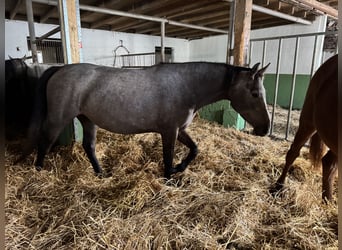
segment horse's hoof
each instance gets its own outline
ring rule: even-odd
[[[181,172],[183,172],[186,168],[188,166],[182,163],[181,163],[177,165],[176,164],[175,171],[176,169],[176,173]]]
[[[277,182],[269,188],[269,191],[273,197],[277,196],[278,194],[284,190],[284,184],[282,184]]]

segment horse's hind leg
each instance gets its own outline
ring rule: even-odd
[[[198,153],[198,149],[197,146],[191,138],[185,131],[186,130],[180,130],[177,139],[182,143],[187,146],[190,150],[190,151],[186,158],[182,160],[182,162],[176,166],[176,168],[177,172],[181,172],[184,171],[191,161],[196,157]]]
[[[40,137],[38,141],[38,146],[37,159],[35,165],[37,170],[41,170],[43,168],[45,155],[49,152],[52,146],[58,137],[64,127],[63,125],[59,125],[58,123],[49,122],[45,122],[43,126],[42,131]]]
[[[273,194],[277,193],[279,191],[283,188],[286,176],[296,158],[298,157],[301,149],[306,142],[311,136],[314,132],[314,129],[311,127],[302,126],[300,125],[296,134],[293,142],[291,146],[286,155],[286,162],[281,175],[278,179],[276,183],[270,188],[270,192]]]
[[[87,117],[81,115],[77,117],[81,123],[83,128],[83,140],[82,145],[87,155],[87,156],[91,163],[96,174],[98,174],[102,173],[102,170],[97,159],[95,154],[96,136],[96,127],[94,123],[90,121]]]
[[[326,198],[328,200],[332,200],[333,186],[334,178],[337,172],[337,158],[335,154],[330,150],[329,150],[322,159],[323,172],[322,183],[322,197],[325,202]]]

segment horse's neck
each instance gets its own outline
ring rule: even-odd
[[[206,105],[228,98],[229,87],[233,77],[233,70],[228,67],[220,65],[210,65],[211,70],[208,72],[199,73],[198,80],[199,81],[196,85],[195,90],[197,100],[196,107],[198,109]],[[212,68],[211,66],[217,66]]]

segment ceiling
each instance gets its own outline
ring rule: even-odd
[[[201,26],[228,31],[229,27],[229,16],[231,4],[231,0],[79,0],[80,6],[91,6],[137,14],[162,18],[183,23]],[[128,17],[123,17],[90,11],[86,11],[80,8],[81,26],[85,28],[100,29],[123,32],[156,35],[160,35],[160,23]],[[285,14],[291,17],[297,17],[299,21],[303,20],[312,21],[319,15],[325,14],[321,9],[338,9],[338,0],[322,0],[318,1],[314,0],[254,0],[253,5],[262,7]],[[165,31],[165,35],[169,37],[175,37],[189,39],[195,39],[207,36],[216,35],[217,33],[210,31],[177,26],[166,23]],[[58,24],[58,11],[55,5],[38,3],[33,0],[33,8],[34,20],[39,23]],[[295,22],[253,10],[252,15],[252,29],[256,29],[289,24]],[[26,6],[24,0],[5,0],[5,18],[15,20],[27,20],[26,13]]]

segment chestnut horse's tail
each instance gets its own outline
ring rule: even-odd
[[[310,158],[311,162],[315,170],[316,169],[321,169],[322,165],[322,158],[326,152],[327,148],[323,141],[321,139],[317,132],[311,137],[310,144],[310,150],[309,148]]]

